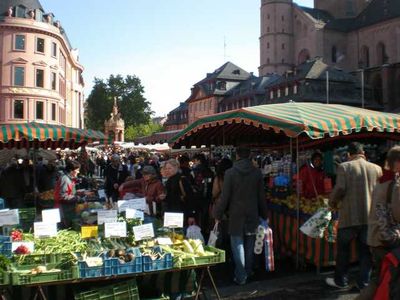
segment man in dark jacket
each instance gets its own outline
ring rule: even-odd
[[[253,165],[250,159],[250,149],[242,147],[238,147],[236,153],[237,160],[234,164],[232,168],[226,171],[220,200],[216,205],[214,209],[214,216],[217,222],[222,219],[224,212],[229,208],[229,232],[231,241],[231,245],[235,266],[235,274],[234,281],[240,285],[245,284],[248,277],[252,275],[255,238],[260,216],[266,218],[267,209],[266,206],[263,179],[261,171]]]
[[[119,155],[115,154],[111,158],[111,163],[107,167],[105,173],[105,191],[108,198],[115,202],[118,200],[119,193],[118,192],[119,187],[125,180],[128,177],[129,173],[126,165],[121,164]]]

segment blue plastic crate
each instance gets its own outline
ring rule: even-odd
[[[132,261],[124,263],[120,263],[119,259],[117,258],[106,258],[105,261],[105,265],[106,267],[111,266],[112,274],[113,275],[130,274],[137,273],[141,273],[143,270],[143,263],[141,253],[139,249],[137,248],[131,248],[127,250],[127,253],[132,253],[136,256],[135,257]]]
[[[5,207],[5,202],[3,198],[0,198],[0,209],[4,209]]]
[[[12,255],[12,242],[2,242],[0,245],[0,254],[7,257],[11,257]]]
[[[153,247],[153,251],[162,254],[162,258],[152,260],[150,256],[142,255],[143,265],[143,272],[148,272],[160,270],[171,269],[173,266],[173,261],[171,253],[166,253],[162,251],[159,247],[155,247],[154,249]]]
[[[90,278],[101,277],[105,276],[105,271],[104,262],[102,266],[90,267],[89,267],[85,261],[78,261],[78,273],[80,278]]]
[[[2,243],[7,242],[11,242],[11,238],[10,236],[0,235],[0,247]]]

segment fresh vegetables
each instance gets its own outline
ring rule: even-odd
[[[23,237],[23,235],[21,231],[17,230],[13,230],[10,235],[10,236],[13,242],[14,241],[22,241]]]
[[[0,255],[0,271],[8,271],[10,269],[11,265],[11,261],[6,257],[2,255]]]
[[[24,245],[21,245],[15,249],[14,252],[16,254],[21,255],[25,255],[30,254],[30,252],[29,248]]]

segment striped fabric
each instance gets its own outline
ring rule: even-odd
[[[213,115],[199,119],[193,123],[170,140],[171,144],[177,145],[184,140],[191,139],[203,139],[199,142],[206,142],[210,135],[200,133],[207,130],[213,134],[224,125],[236,124],[236,128],[229,132],[225,132],[225,135],[236,134],[240,126],[247,125],[253,126],[246,126],[260,129],[256,134],[266,134],[266,130],[274,130],[276,134],[282,132],[289,137],[296,137],[304,135],[311,139],[320,139],[326,137],[335,137],[341,134],[346,135],[352,133],[357,133],[363,131],[390,132],[400,132],[400,115],[380,112],[364,109],[342,105],[315,103],[299,103],[291,102],[289,103],[263,105],[243,108]],[[247,133],[240,132],[242,135]]]
[[[32,123],[18,124],[14,124],[0,125],[0,149],[5,148],[27,148],[31,147],[40,148],[75,148],[82,144],[97,141],[104,143],[108,142],[106,137],[102,132],[91,130],[86,130],[61,126],[30,122]]]
[[[274,259],[273,237],[273,235],[272,228],[268,227],[265,230],[264,247],[265,245],[265,261],[266,271],[273,271],[275,270]]]

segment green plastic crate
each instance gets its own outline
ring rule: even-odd
[[[10,283],[10,274],[9,272],[1,271],[0,272],[0,285],[9,285]]]
[[[40,265],[53,264],[58,265],[62,264],[66,260],[72,260],[73,258],[71,253],[54,253],[50,254],[37,254],[19,255],[15,255],[12,257],[12,261],[14,264],[23,265]]]
[[[78,277],[78,271],[76,267],[72,267],[69,269],[61,270],[57,272],[47,272],[36,274],[35,275],[30,273],[30,269],[31,270],[37,266],[20,266],[19,268],[11,273],[11,285],[28,285],[32,284],[52,282],[59,281],[77,279]],[[51,269],[52,264],[47,265],[48,269]]]
[[[23,230],[24,232],[28,232],[32,230],[33,230],[33,224],[35,220],[36,216],[36,208],[34,207],[30,208],[19,208],[19,216],[20,226]]]
[[[198,257],[194,258],[186,258],[174,265],[174,267],[186,267],[191,266],[206,265],[211,264],[224,263],[225,261],[225,251],[214,247],[209,246],[205,246],[204,249],[206,251],[215,253],[214,254],[214,255]]]
[[[136,280],[131,280],[124,282],[115,284],[89,291],[79,293],[75,295],[75,300],[140,300],[139,294],[136,282]]]

